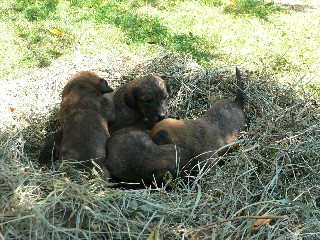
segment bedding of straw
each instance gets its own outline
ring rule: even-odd
[[[108,52],[95,57],[77,56],[56,62],[47,69],[32,69],[27,73],[9,76],[15,81],[2,84],[0,107],[1,116],[0,155],[0,239],[276,239],[320,239],[320,109],[319,100],[305,88],[305,82],[309,80],[307,75],[279,83],[272,73],[266,69],[256,72],[250,72],[243,66],[238,66],[243,74],[245,86],[245,110],[247,117],[246,130],[241,133],[239,150],[222,157],[208,159],[209,169],[203,169],[204,163],[198,164],[199,173],[192,181],[178,180],[171,183],[172,189],[167,191],[164,187],[139,189],[126,189],[110,188],[112,184],[104,181],[97,175],[89,176],[66,164],[62,164],[53,169],[46,171],[39,169],[37,158],[45,137],[57,127],[57,110],[59,106],[61,91],[69,75],[81,70],[91,70],[109,80],[110,85],[115,88],[135,77],[154,72],[168,81],[172,91],[170,106],[171,115],[182,118],[195,118],[209,108],[211,103],[220,98],[233,98],[235,91],[235,66],[218,66],[213,69],[204,69],[191,60],[172,53],[159,55],[149,59],[140,59],[130,55],[114,56]],[[271,214],[271,219],[265,221],[260,228],[253,228],[259,215]]]

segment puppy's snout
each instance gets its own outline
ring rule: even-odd
[[[157,118],[158,116],[158,121],[160,121],[164,119],[167,115],[166,113],[162,113],[158,114]]]

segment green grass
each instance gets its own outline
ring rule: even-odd
[[[231,4],[225,7],[225,12],[230,13],[239,14],[237,15],[246,14],[252,15],[259,18],[267,20],[269,15],[275,12],[276,11],[280,11],[282,7],[275,6],[273,1],[257,0],[234,0],[235,4]]]
[[[45,67],[50,65],[53,60],[63,56],[73,54],[76,50],[86,54],[98,54],[102,51],[116,49],[119,53],[128,51],[137,56],[150,56],[163,50],[177,52],[184,56],[191,57],[204,66],[211,66],[223,62],[227,64],[244,63],[254,71],[266,67],[279,73],[289,74],[308,71],[309,67],[319,59],[319,31],[315,31],[320,18],[318,14],[282,10],[271,2],[260,0],[239,0],[235,5],[228,1],[213,0],[193,1],[155,1],[130,0],[125,1],[109,0],[70,1],[45,0],[41,1],[23,0],[11,0],[1,3],[0,30],[6,33],[0,36],[1,51],[0,56],[1,61],[6,63],[0,67],[1,77],[5,77],[8,73],[30,67]],[[58,29],[62,35],[54,35],[51,30]],[[300,21],[291,21],[298,18]]]

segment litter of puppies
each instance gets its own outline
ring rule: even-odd
[[[80,72],[72,76],[63,89],[59,115],[61,127],[53,137],[47,139],[39,157],[40,166],[46,166],[52,160],[75,162],[77,166],[92,170],[97,165],[102,170],[105,180],[111,179],[123,182],[135,182],[148,185],[164,183],[164,177],[168,172],[174,177],[181,177],[189,174],[188,172],[201,160],[207,159],[214,154],[211,154],[219,149],[216,155],[221,156],[231,149],[235,149],[237,144],[232,145],[238,138],[238,133],[245,125],[245,115],[243,111],[244,91],[240,70],[236,68],[237,85],[235,100],[224,99],[215,101],[212,105],[200,118],[193,120],[179,120],[168,117],[168,100],[170,92],[170,86],[166,81],[154,74],[149,74],[132,80],[118,88],[115,92],[108,86],[108,82],[93,72]]]
[[[171,181],[168,173],[164,178],[171,189],[150,187],[137,190],[131,190],[132,184],[125,184],[130,190],[119,189],[118,184],[107,182],[93,171],[89,174],[65,161],[56,163],[47,171],[38,168],[37,157],[46,135],[51,136],[59,126],[58,118],[62,91],[69,76],[83,69],[93,71],[108,81],[114,90],[131,80],[154,72],[168,83],[171,89],[169,101],[169,115],[181,119],[196,119],[203,115],[217,100],[226,98],[233,100],[237,89],[233,66],[217,65],[213,68],[204,68],[185,58],[180,58],[176,55],[161,55],[136,62],[119,60],[119,64],[113,63],[114,55],[90,58],[90,66],[85,66],[82,61],[76,65],[64,61],[47,69],[40,69],[35,79],[34,69],[17,84],[1,87],[2,100],[0,109],[3,120],[0,154],[1,170],[0,174],[3,224],[1,232],[5,238],[65,238],[125,239],[149,238],[151,232],[158,231],[163,239],[177,239],[193,237],[224,239],[245,236],[264,239],[270,236],[278,238],[297,236],[301,238],[316,234],[314,218],[316,220],[319,192],[316,184],[319,180],[319,105],[310,99],[320,100],[306,88],[304,83],[310,81],[311,75],[302,80],[288,77],[286,82],[280,82],[277,74],[267,69],[256,72],[246,65],[242,67],[245,89],[246,130],[239,133],[240,150],[218,157],[214,156],[196,165],[196,174]],[[288,215],[287,219],[270,222],[254,232],[252,216],[260,217],[265,213],[279,216]],[[208,168],[201,170],[208,163],[212,164]],[[115,135],[111,133],[109,144]],[[304,229],[297,234],[295,229]],[[170,174],[176,178],[175,171]],[[217,166],[217,161],[224,162]]]

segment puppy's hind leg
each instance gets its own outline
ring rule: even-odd
[[[53,136],[47,137],[46,141],[40,153],[38,160],[40,166],[46,169],[48,168],[48,165],[50,165],[57,160],[58,160],[61,152],[62,132],[63,131],[59,130]]]

